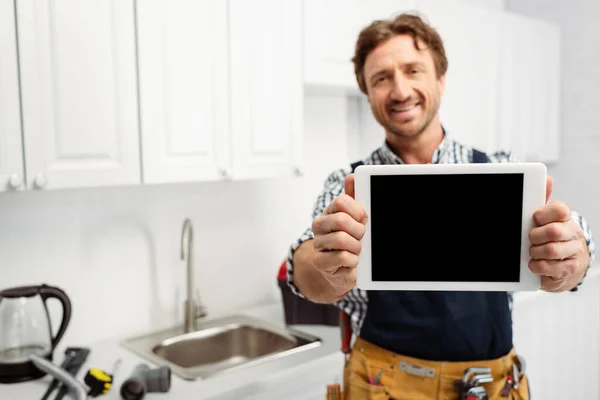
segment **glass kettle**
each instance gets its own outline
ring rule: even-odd
[[[0,383],[10,383],[27,381],[43,377],[45,373],[37,369],[28,356],[34,354],[52,361],[53,352],[65,333],[71,317],[71,301],[64,291],[56,287],[43,284],[38,286],[28,286],[11,288],[0,291]],[[47,306],[47,301],[52,298],[57,299],[61,303],[63,310],[61,323],[55,335],[53,335],[51,321]]]

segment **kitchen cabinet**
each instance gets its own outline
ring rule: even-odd
[[[27,185],[30,189],[80,187],[133,184],[140,183],[140,172],[134,5],[133,0],[90,1],[66,0],[59,1],[37,0],[17,2],[17,18],[25,167],[27,175]],[[16,57],[6,61],[13,64]]]
[[[558,27],[547,22],[527,18],[516,14],[505,13],[501,15],[502,26],[511,26],[502,33],[500,81],[504,83],[500,87],[499,130],[499,147],[510,148],[520,160],[553,163],[559,160],[560,132],[561,48],[561,33]]]
[[[140,112],[143,168],[143,179],[145,183],[200,181],[221,179],[229,175],[230,156],[228,31],[227,27],[228,9],[226,1],[165,0],[146,0],[138,3],[137,10],[140,98]]]
[[[304,64],[304,81],[306,85],[322,88],[330,88],[352,94],[360,94],[356,81],[353,64],[351,60],[354,55],[355,44],[361,30],[375,19],[388,18],[403,12],[415,10],[416,6],[416,0],[375,0],[367,2],[359,0],[304,0],[304,33],[305,37]]]
[[[275,0],[213,2],[150,0],[138,4],[138,27],[141,129],[144,183],[261,178],[292,175],[300,171],[300,158],[302,153],[303,111],[301,0],[283,2]]]
[[[231,61],[230,65],[232,177],[238,179],[291,176],[301,173],[303,125],[302,36],[302,0],[230,0],[230,15],[229,28]]]
[[[23,156],[21,129],[21,123],[17,50],[14,2],[7,0],[0,0],[0,7],[0,191],[23,189],[24,175]]]
[[[460,0],[418,0],[418,8],[440,35],[443,40],[448,60],[448,69],[445,80],[445,87],[439,111],[441,120],[450,135],[460,142],[476,147],[483,151],[497,151],[499,98],[498,89],[502,86],[498,79],[500,64],[500,11],[469,4]]]

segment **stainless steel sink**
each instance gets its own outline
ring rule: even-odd
[[[197,331],[185,333],[183,327],[168,330],[126,340],[122,346],[159,365],[169,365],[175,374],[185,379],[192,380],[199,378],[206,378],[217,374],[268,362],[319,346],[321,342],[319,338],[288,327],[284,329],[262,320],[243,315],[239,315],[198,322]]]

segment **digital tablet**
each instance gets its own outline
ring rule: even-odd
[[[488,163],[484,164],[444,164],[362,165],[355,170],[355,199],[365,208],[368,218],[357,270],[357,287],[368,290],[503,291],[533,291],[541,288],[541,278],[529,270],[529,233],[533,226],[533,212],[545,205],[547,167],[541,163]]]

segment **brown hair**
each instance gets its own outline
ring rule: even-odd
[[[429,25],[419,16],[411,13],[403,13],[392,19],[374,21],[360,32],[356,44],[354,57],[350,60],[354,63],[354,69],[358,85],[361,91],[367,95],[367,92],[363,70],[368,54],[382,43],[394,36],[403,34],[407,34],[413,37],[414,41],[415,47],[420,50],[418,42],[421,41],[430,49],[435,64],[436,72],[438,78],[446,73],[448,64],[442,39],[434,28]]]

